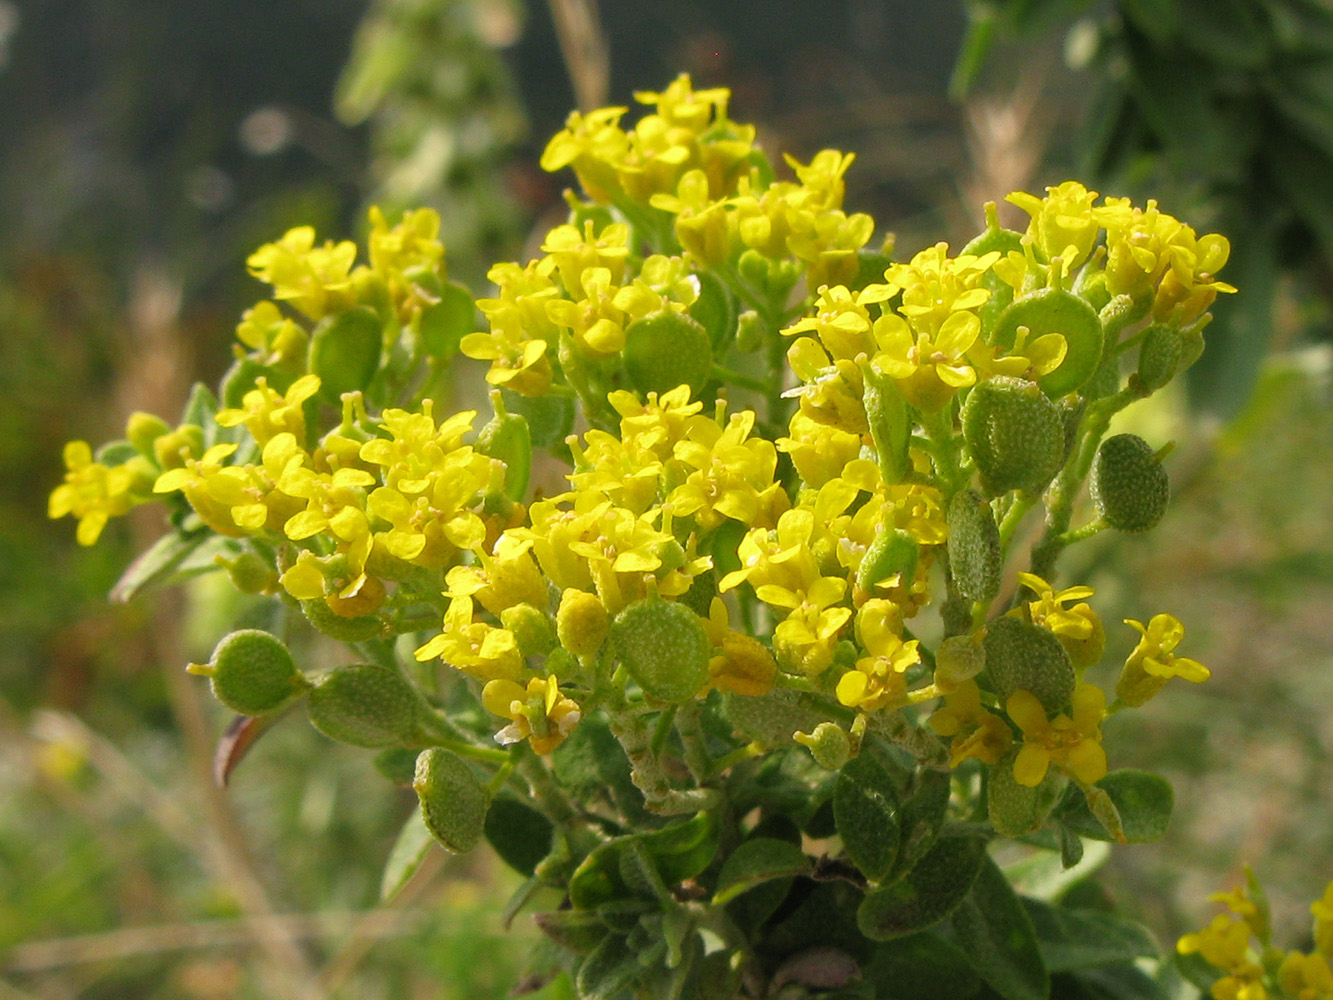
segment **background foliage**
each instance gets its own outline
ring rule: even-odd
[[[257,294],[240,266],[247,252],[298,222],[314,222],[323,237],[358,231],[368,201],[441,207],[453,271],[480,293],[486,261],[521,256],[524,237],[560,198],[535,156],[571,106],[620,101],[683,70],[733,89],[738,113],[765,126],[764,145],[807,156],[825,145],[858,150],[847,201],[895,228],[902,252],[918,249],[926,232],[975,230],[961,206],[1054,182],[1088,165],[1117,193],[1160,192],[1166,209],[1228,234],[1239,252],[1227,275],[1243,289],[1224,333],[1213,330],[1195,395],[1234,421],[1213,441],[1179,401],[1151,415],[1185,444],[1171,468],[1179,500],[1150,543],[1103,551],[1091,583],[1191,620],[1191,648],[1216,674],[1211,684],[1172,700],[1141,760],[1179,780],[1181,810],[1167,844],[1122,853],[1108,881],[1166,937],[1200,922],[1204,896],[1255,860],[1288,924],[1333,869],[1329,800],[1329,579],[1333,433],[1327,417],[1327,301],[1316,292],[1333,248],[1329,7],[1315,0],[1242,0],[1115,4],[1054,0],[962,5],[842,0],[771,18],[758,0],[689,4],[410,0],[311,2],[0,1],[0,495],[0,965],[0,997],[500,996],[519,975],[529,931],[502,932],[498,910],[510,886],[483,858],[435,862],[390,909],[377,908],[379,869],[410,801],[392,795],[357,755],[297,726],[264,740],[225,794],[212,788],[208,759],[224,719],[178,667],[211,646],[207,594],[119,608],[104,600],[112,581],[154,528],[130,519],[95,549],[76,551],[68,524],[46,524],[45,503],[64,439],[112,437],[131,406],[174,413],[193,378],[216,379],[237,315]],[[945,95],[958,51],[980,54],[988,31],[992,44],[961,104]],[[1249,394],[1261,354],[1281,352]]]

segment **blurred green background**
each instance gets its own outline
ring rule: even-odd
[[[390,906],[379,906],[379,872],[412,798],[378,779],[365,756],[293,724],[267,735],[223,792],[211,783],[211,754],[227,718],[181,666],[206,654],[226,625],[226,600],[197,589],[114,606],[105,596],[122,569],[161,529],[153,507],[111,526],[95,549],[79,550],[70,524],[44,516],[65,440],[115,438],[134,408],[176,415],[193,380],[214,381],[226,365],[235,320],[260,294],[242,265],[250,250],[303,222],[327,236],[360,235],[368,204],[439,208],[452,274],[481,294],[490,262],[524,257],[560,212],[563,178],[541,174],[536,157],[571,108],[623,102],[688,70],[699,85],[731,87],[733,117],[758,124],[763,145],[806,159],[825,146],[857,151],[846,202],[897,234],[901,254],[946,237],[955,247],[979,228],[981,202],[1078,176],[1110,193],[1157,197],[1168,212],[1231,237],[1235,251],[1225,276],[1243,291],[1223,304],[1189,388],[1155,401],[1136,427],[1154,442],[1175,438],[1173,511],[1149,538],[1101,538],[1072,552],[1065,574],[1095,585],[1116,653],[1133,645],[1120,619],[1170,610],[1190,629],[1185,652],[1213,668],[1215,678],[1107,726],[1113,765],[1153,767],[1177,781],[1178,813],[1168,842],[1115,852],[1105,883],[1168,940],[1205,919],[1207,896],[1253,862],[1272,891],[1282,934],[1300,944],[1309,904],[1333,872],[1333,428],[1329,414],[1329,260],[1333,258],[1333,12],[1325,0],[976,0],[970,3],[843,0],[775,5],[757,0],[262,0],[0,0],[0,709],[0,999],[298,997],[499,998],[518,980],[534,933],[522,918],[506,934],[500,914],[515,881],[491,857],[437,858]],[[537,995],[569,996],[560,982]]]

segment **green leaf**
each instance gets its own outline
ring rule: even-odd
[[[635,951],[629,947],[624,937],[612,934],[605,937],[584,960],[577,973],[576,984],[579,997],[583,1000],[615,1000],[620,993],[633,985],[643,971]]]
[[[1126,843],[1148,843],[1158,841],[1166,834],[1174,804],[1174,793],[1169,781],[1157,775],[1133,769],[1124,769],[1111,772],[1094,786],[1107,794],[1119,813]],[[1115,839],[1093,815],[1084,797],[1071,787],[1060,810],[1060,821],[1072,831],[1082,836],[1100,840]]]
[[[592,909],[603,903],[622,898],[628,891],[620,871],[619,859],[624,840],[628,837],[601,844],[592,851],[575,870],[570,879],[568,887],[571,904],[577,909]]]
[[[485,820],[484,833],[488,841],[503,861],[520,874],[531,875],[539,862],[549,854],[551,848],[553,825],[544,815],[522,802],[506,795],[493,800]]]
[[[833,806],[837,829],[851,858],[870,881],[878,882],[888,875],[897,856],[899,831],[895,815],[899,805],[897,790],[893,776],[873,752],[864,752],[846,763],[840,771],[834,791]]]
[[[946,835],[939,838],[929,852],[901,878],[869,893],[858,909],[857,922],[863,934],[874,940],[885,941],[924,930],[947,917],[968,895],[985,855],[985,841],[974,835]]]
[[[703,812],[686,821],[668,826],[641,836],[642,842],[652,857],[663,880],[670,886],[700,874],[711,863],[716,852],[718,840],[718,825],[714,813]]]
[[[235,542],[205,532],[189,536],[172,533],[161,537],[131,563],[110,591],[110,600],[117,603],[126,603],[138,594],[149,589],[177,582],[188,577],[215,571],[219,568],[214,559],[215,555],[235,552]]]
[[[1133,965],[1120,965],[1105,968],[1085,970],[1075,973],[1066,973],[1053,978],[1052,996],[1065,1000],[1168,1000],[1168,994],[1157,982]]]
[[[944,824],[950,793],[950,772],[938,770],[927,770],[916,774],[913,785],[903,797],[903,803],[898,812],[900,831],[900,849],[894,868],[895,873],[902,873],[908,870],[932,848]]]
[[[589,955],[608,934],[607,927],[596,913],[582,910],[564,910],[556,912],[543,912],[534,914],[533,919],[539,929],[549,938],[560,946],[580,955]]]
[[[1023,898],[1021,902],[1033,926],[1047,970],[1053,973],[1131,963],[1139,957],[1157,958],[1160,954],[1157,943],[1146,927],[1112,914],[1092,910],[1060,908],[1034,899]]]
[[[1023,906],[1004,875],[988,856],[983,859],[971,893],[953,913],[950,926],[955,939],[978,974],[1005,1000],[1048,1000],[1051,994],[1051,984],[1032,925]]]
[[[641,840],[633,839],[623,844],[619,854],[619,871],[622,879],[629,890],[637,896],[653,899],[663,903],[671,901],[671,894],[656,866],[650,853]]]
[[[865,980],[873,985],[880,1000],[964,1000],[975,995],[981,989],[981,981],[957,945],[933,932],[925,931],[886,942],[876,948],[873,959],[864,969]]]
[[[390,852],[382,875],[380,891],[381,901],[388,902],[398,894],[422,865],[434,841],[419,812],[414,810],[404,824]]]
[[[812,862],[799,848],[783,840],[759,837],[743,842],[727,859],[722,866],[712,903],[716,906],[724,904],[752,888],[765,882],[810,874]]]

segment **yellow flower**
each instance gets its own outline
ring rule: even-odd
[[[711,601],[709,617],[703,622],[715,654],[709,660],[709,682],[711,686],[738,694],[750,696],[762,695],[771,690],[777,676],[777,663],[769,649],[755,637],[731,629],[725,603],[717,596]]]
[[[887,600],[876,598],[867,601],[857,612],[856,631],[858,640],[869,655],[858,659],[854,668],[838,680],[836,695],[841,704],[868,712],[901,704],[907,694],[904,674],[907,669],[921,660],[917,640],[903,641],[901,637],[902,617],[896,605]]]
[[[801,412],[814,421],[857,435],[868,433],[869,425],[863,402],[864,378],[857,363],[844,359],[833,362],[815,338],[799,337],[787,351],[788,364],[803,383],[783,392],[782,396],[799,398]]]
[[[371,226],[367,241],[371,268],[393,289],[403,280],[403,272],[419,268],[443,277],[443,265],[444,245],[439,241],[440,217],[434,209],[422,208],[406,211],[396,226],[390,227],[381,209],[377,205],[368,209]]]
[[[1317,952],[1308,955],[1297,951],[1291,951],[1284,958],[1277,972],[1278,984],[1285,994],[1298,1000],[1331,1000],[1333,996],[1333,972],[1325,955]]]
[[[687,431],[687,439],[675,444],[674,458],[690,471],[684,483],[671,492],[668,500],[674,514],[691,517],[706,531],[716,529],[726,517],[757,527],[771,525],[766,516],[773,507],[767,498],[782,487],[774,481],[777,459],[776,447],[766,439],[749,437],[755,421],[755,412],[747,410],[732,415],[724,430],[713,419],[694,422]]]
[[[481,681],[501,679],[518,680],[525,671],[524,662],[512,632],[481,622],[473,622],[473,602],[469,596],[454,597],[445,614],[441,633],[417,649],[413,655],[418,661],[423,662],[439,657],[446,663]]]
[[[231,428],[243,423],[261,449],[276,435],[286,432],[292,433],[299,444],[306,441],[306,426],[303,404],[317,393],[321,383],[317,375],[309,374],[296,379],[283,394],[271,388],[263,375],[255,380],[255,388],[244,394],[241,408],[219,410],[215,419],[219,426]]]
[[[63,455],[66,472],[63,483],[55,488],[50,495],[47,515],[53,519],[69,515],[78,518],[76,537],[80,545],[91,546],[96,542],[110,517],[123,515],[135,506],[148,500],[148,486],[150,479],[146,460],[135,458],[124,464],[109,467],[93,460],[90,446],[84,441],[71,441],[64,446]]]
[[[531,552],[531,543],[505,533],[498,538],[490,554],[482,547],[474,550],[479,565],[457,566],[450,569],[446,577],[446,596],[474,596],[488,612],[498,617],[506,608],[528,603],[539,608],[545,607],[548,600],[547,585]]]
[[[247,267],[252,275],[273,286],[275,299],[289,302],[312,320],[319,320],[334,306],[352,305],[350,271],[356,255],[356,245],[350,241],[328,242],[316,248],[314,227],[303,226],[291,229],[277,242],[264,245],[247,259]]]
[[[493,361],[486,377],[488,382],[528,396],[540,396],[546,392],[552,382],[552,369],[548,356],[558,339],[558,327],[547,318],[546,304],[559,298],[559,290],[551,277],[555,264],[550,258],[531,261],[525,268],[513,263],[496,264],[488,273],[488,278],[497,285],[498,297],[477,300],[478,309],[488,318],[490,333],[472,333],[461,338],[460,351],[469,358]]]
[[[1004,199],[1025,211],[1030,217],[1027,235],[1048,261],[1063,257],[1066,274],[1088,258],[1101,228],[1093,208],[1097,193],[1074,181],[1067,181],[1057,186],[1047,188],[1044,200],[1026,192],[1013,192]]]
[[[1056,592],[1050,584],[1035,574],[1020,572],[1017,581],[1036,595],[1036,600],[1026,602],[1025,609],[1028,620],[1051,631],[1062,643],[1076,668],[1086,668],[1099,660],[1104,649],[1105,635],[1100,619],[1084,599],[1094,596],[1093,588],[1083,586],[1076,586]],[[1071,601],[1080,601],[1072,609],[1064,606]]]
[[[527,739],[536,753],[544,755],[553,751],[572,731],[582,717],[579,705],[559,691],[557,678],[553,675],[545,679],[531,678],[525,687],[511,679],[497,679],[487,682],[482,693],[482,703],[490,713],[512,720],[510,724],[495,734],[495,741],[506,746]]]
[[[945,695],[944,704],[931,715],[929,723],[933,731],[940,736],[952,738],[950,748],[950,767],[958,767],[965,759],[974,758],[988,764],[995,764],[1010,746],[1013,738],[1010,729],[1000,717],[984,707],[981,702],[980,690],[975,680],[967,679]]]
[[[576,296],[582,291],[582,273],[590,267],[605,267],[609,273],[611,283],[618,285],[623,282],[626,260],[629,253],[629,226],[623,223],[613,223],[605,226],[600,233],[595,232],[595,221],[588,219],[581,233],[574,225],[561,225],[549,231],[541,249],[551,257],[567,292]]]
[[[347,589],[354,593],[363,583],[364,569],[372,544],[372,534],[366,507],[365,488],[375,483],[375,477],[360,469],[340,469],[332,473],[319,473],[307,467],[293,463],[287,466],[277,484],[281,493],[307,501],[305,509],[289,518],[283,526],[284,534],[293,541],[301,541],[321,534],[334,542],[337,552],[346,556],[353,575]]]
[[[1011,695],[1005,706],[1006,712],[1023,733],[1024,745],[1013,762],[1014,781],[1028,787],[1035,787],[1041,783],[1051,765],[1070,772],[1083,784],[1093,784],[1107,774],[1106,755],[1100,743],[1100,724],[1105,715],[1105,697],[1100,688],[1089,684],[1079,684],[1072,697],[1070,715],[1061,714],[1051,721],[1040,701],[1031,692],[1020,690]]]
[[[817,489],[841,474],[846,465],[858,458],[862,439],[857,435],[811,418],[804,410],[798,410],[789,421],[789,436],[777,439],[776,444],[778,451],[789,454],[798,474],[806,485]]]
[[[1126,619],[1125,622],[1141,634],[1141,639],[1126,661],[1116,688],[1116,696],[1127,706],[1140,706],[1154,696],[1170,678],[1179,677],[1198,684],[1210,677],[1210,671],[1195,660],[1177,656],[1172,652],[1184,637],[1184,626],[1172,615],[1160,614],[1153,617],[1146,628],[1138,621]]]
[[[308,334],[289,317],[284,316],[276,304],[265,299],[244,312],[241,321],[236,330],[237,337],[242,343],[261,354],[262,363],[269,365],[304,363],[308,342]]]
[[[1322,898],[1311,905],[1311,912],[1314,917],[1314,939],[1316,948],[1325,956],[1333,959],[1333,882],[1330,882],[1326,887]]]
[[[855,360],[862,355],[868,355],[875,353],[876,343],[871,334],[872,320],[868,306],[885,301],[889,297],[890,289],[888,285],[874,284],[854,294],[842,285],[820,287],[814,307],[815,315],[803,319],[781,331],[784,337],[810,331],[814,332],[832,359]]]

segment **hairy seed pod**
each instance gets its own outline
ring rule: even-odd
[[[461,854],[471,850],[480,840],[484,832],[489,800],[486,792],[467,763],[450,751],[432,746],[417,757],[413,785],[419,799],[424,823],[433,836],[451,853]]]
[[[662,312],[632,322],[625,328],[625,342],[622,355],[630,383],[641,393],[653,392],[664,393],[682,384],[688,384],[696,395],[707,383],[712,367],[712,350],[709,335],[702,325],[685,313]]]
[[[981,475],[983,488],[993,496],[1013,490],[1039,493],[1057,472],[1064,458],[1064,423],[1059,409],[1034,382],[1005,376],[997,376],[973,386],[961,413],[963,435],[969,451]]]
[[[1013,616],[1003,616],[989,623],[984,640],[986,668],[983,675],[1002,706],[1015,691],[1024,690],[1031,692],[1049,712],[1063,711],[1068,705],[1076,685],[1075,674],[1068,654],[1054,634],[1043,628]]]
[[[710,644],[701,619],[685,606],[656,596],[651,596],[630,604],[617,615],[612,625],[610,637],[617,657],[648,697],[661,702],[682,703],[694,697],[709,677]]]
[[[953,581],[959,592],[972,601],[989,602],[998,594],[1003,570],[1003,560],[998,529],[989,503],[977,491],[966,489],[956,494],[949,505],[947,549]]]
[[[338,668],[318,682],[309,699],[308,706],[311,722],[322,733],[332,739],[355,746],[374,749],[410,743],[414,740],[423,704],[413,686],[396,671],[373,664],[359,664]]]
[[[1015,345],[1019,327],[1027,327],[1027,344],[1047,334],[1058,334],[1066,340],[1066,356],[1058,367],[1037,380],[1043,391],[1052,398],[1060,397],[1081,387],[1093,376],[1102,357],[1104,336],[1102,325],[1096,312],[1086,300],[1060,288],[1051,287],[1038,290],[1015,300],[997,319],[991,342],[1011,349]]]
[[[1168,505],[1170,491],[1168,475],[1151,447],[1141,438],[1132,434],[1118,434],[1103,441],[1094,460],[1090,478],[1090,489],[1097,512],[1111,526],[1122,531],[1134,533],[1146,531],[1155,526],[1162,518]]]
[[[376,311],[364,306],[359,306],[322,320],[312,334],[309,347],[309,369],[321,379],[320,396],[329,402],[336,402],[342,393],[366,389],[379,367],[383,344],[383,324]]]
[[[210,675],[212,692],[219,702],[238,714],[254,717],[275,712],[309,690],[310,684],[296,667],[291,653],[283,643],[270,633],[254,628],[231,633],[219,642],[212,655],[210,662],[201,672]]]

